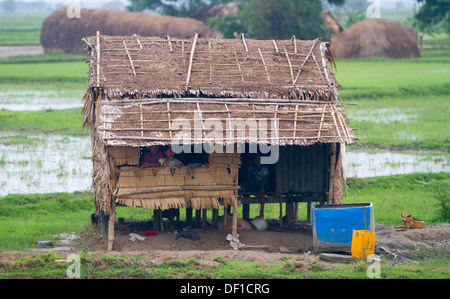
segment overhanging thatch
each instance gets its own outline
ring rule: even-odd
[[[281,41],[270,40],[266,41],[243,39],[231,40],[205,39],[195,37],[187,40],[170,38],[153,38],[134,36],[93,36],[85,39],[88,46],[90,70],[90,87],[100,87],[109,99],[126,96],[137,98],[145,97],[154,98],[165,96],[174,97],[194,96],[199,97],[269,98],[319,100],[336,100],[338,85],[328,66],[327,58],[331,57],[326,45],[318,40],[310,41],[291,40]]]
[[[196,36],[188,40],[169,38],[129,36],[106,36],[98,35],[84,39],[88,46],[90,70],[90,88],[85,96],[84,121],[86,125],[91,125],[94,118],[93,101],[97,104],[96,128],[105,145],[127,145],[136,146],[169,144],[173,141],[192,144],[199,143],[223,144],[238,143],[265,143],[285,145],[307,145],[318,142],[353,142],[355,138],[342,111],[342,107],[337,90],[339,86],[327,62],[334,62],[326,44],[317,39],[313,41],[290,40],[278,41],[272,40],[264,41],[244,39],[228,40],[202,39]],[[269,131],[273,121],[277,131],[270,136],[263,137],[254,135],[260,126],[260,120],[268,120]],[[229,127],[238,121],[256,120],[256,127],[244,126],[242,134]],[[220,121],[224,134],[211,138],[211,133],[218,128],[205,125],[209,121]],[[180,135],[180,130],[186,129],[185,124],[180,128],[176,120],[188,120],[189,136]],[[195,134],[200,129],[200,136]]]
[[[187,144],[207,143],[221,146],[240,143],[282,145],[310,145],[316,143],[353,143],[356,138],[348,125],[338,91],[339,86],[329,66],[333,59],[327,45],[318,39],[312,41],[290,40],[249,40],[244,37],[234,40],[203,39],[196,35],[190,39],[177,39],[170,37],[108,36],[98,35],[84,38],[88,50],[89,76],[89,87],[84,97],[83,122],[85,126],[90,126],[93,140],[93,185],[96,196],[96,208],[108,214],[114,213],[114,203],[154,209],[189,206],[196,208],[217,207],[221,198],[228,205],[237,206],[237,176],[231,175],[237,172],[239,163],[226,156],[213,158],[224,159],[228,166],[208,167],[198,185],[190,183],[184,167],[172,171],[164,168],[155,174],[154,170],[142,170],[137,166],[138,147],[152,145]],[[132,169],[118,168],[119,163],[133,164]]]

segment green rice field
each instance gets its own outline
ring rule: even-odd
[[[428,48],[422,52],[422,58],[393,60],[381,58],[362,60],[337,60],[335,75],[342,87],[340,93],[344,104],[344,111],[362,146],[377,151],[388,149],[397,152],[427,153],[426,159],[435,160],[445,167],[443,171],[358,178],[351,176],[344,187],[344,203],[358,203],[373,202],[377,223],[401,226],[399,215],[406,210],[429,224],[450,223],[449,200],[450,172],[446,171],[450,157],[450,53],[446,36],[441,34],[433,38],[425,36],[426,43],[437,43],[446,47]],[[88,86],[88,66],[83,55],[56,53],[0,59],[0,104],[20,106],[16,110],[0,108],[0,169],[33,167],[44,174],[42,167],[45,162],[36,157],[12,161],[8,160],[7,152],[20,150],[19,156],[31,155],[52,137],[56,136],[55,147],[73,140],[89,139],[89,132],[82,129],[81,100]],[[91,227],[87,219],[94,209],[93,193],[82,189],[81,192],[41,192],[25,194],[9,194],[0,197],[0,251],[29,251],[38,240],[51,239],[57,234],[74,231],[82,233]],[[363,278],[364,264],[324,269],[312,263],[308,274],[294,271],[290,261],[282,268],[267,267],[267,274],[261,266],[242,261],[225,264],[218,256],[216,260],[224,266],[214,273],[215,277],[236,278],[261,276],[272,278]],[[39,44],[40,29],[46,15],[4,15],[0,16],[0,45]],[[419,263],[403,267],[387,266],[384,270],[388,278],[416,278],[422,275],[433,278],[448,278],[449,256],[447,251],[434,253],[416,252]],[[166,278],[169,273],[191,273],[195,277],[205,277],[206,273],[195,272],[195,261],[191,260],[177,265],[164,263],[147,273],[138,267],[128,269],[127,275],[135,277]],[[0,278],[31,276],[49,277],[30,266],[24,270],[0,264]],[[152,218],[153,211],[118,206],[117,216],[135,220]],[[108,263],[105,258],[96,261],[111,270],[96,277],[115,277],[114,265],[124,261],[119,257]],[[49,101],[75,103],[78,107],[57,109],[40,107]],[[279,218],[279,204],[267,204],[265,213],[267,218]],[[58,177],[65,180],[77,171],[67,171],[61,163],[56,171]],[[66,270],[54,264],[55,256],[46,256],[50,273]],[[24,184],[37,184],[35,174],[18,174]],[[306,219],[306,204],[299,207],[299,219]],[[24,111],[19,108],[33,102],[37,109]],[[251,218],[259,215],[259,206],[251,209]],[[81,153],[82,160],[89,160],[91,153]],[[29,265],[42,262],[41,260],[23,261]],[[350,145],[349,150],[362,150],[356,145]],[[0,188],[5,188],[9,183],[0,181]],[[136,265],[127,260],[128,265]]]

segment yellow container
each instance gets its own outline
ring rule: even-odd
[[[351,248],[351,255],[356,258],[364,259],[373,254],[375,247],[375,240],[376,234],[367,230],[354,230],[353,232]]]

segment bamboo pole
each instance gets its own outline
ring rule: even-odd
[[[186,85],[188,85],[190,81],[191,73],[192,69],[193,59],[198,38],[198,33],[196,33],[194,37],[193,43],[192,44],[190,56],[188,69],[186,81]]]
[[[271,82],[268,71],[263,55],[260,48],[258,48],[259,53],[263,64],[266,72],[267,78],[269,83]]]
[[[127,46],[125,41],[123,41],[123,43],[126,53],[128,57],[133,71],[134,77],[136,77],[136,73],[132,58],[131,57]]]
[[[297,48],[296,37],[294,34],[291,39],[293,41],[294,47],[294,53],[297,54]]]
[[[336,159],[336,143],[331,143],[330,146],[330,158],[329,177],[329,188],[327,204],[333,204],[334,202],[334,178]]]
[[[103,140],[136,140],[161,141],[186,141],[186,138],[174,138],[152,137],[147,137],[125,136],[113,136],[111,137],[102,137]],[[267,142],[280,139],[285,140],[312,140],[317,139],[317,136],[311,137],[295,137],[284,136],[280,137],[259,137],[256,139],[260,142]],[[199,143],[203,142],[212,141],[216,142],[218,138],[187,138],[192,143]],[[220,140],[225,142],[229,141],[233,142],[242,141],[248,141],[250,138],[242,138],[237,137],[233,138],[223,138]],[[322,138],[327,139],[332,139],[337,138],[342,139],[342,136],[322,136]]]
[[[240,73],[241,78],[242,82],[245,82],[244,77],[243,77],[241,68],[238,58],[236,51],[233,53],[235,53],[235,57],[237,66]]]
[[[291,78],[294,86],[294,80],[295,82],[294,75],[292,65],[287,51],[285,47],[284,49],[285,53],[287,61],[288,61],[288,63],[290,70]]]
[[[170,51],[170,53],[173,53],[173,49],[172,44],[170,38],[170,37],[168,34],[166,37],[169,45]]]
[[[244,34],[241,34],[240,36],[243,43],[244,47],[246,51],[247,57],[249,52],[249,51],[247,46]]]
[[[237,236],[237,223],[238,215],[237,204],[235,201],[233,205],[232,223],[232,234],[233,236]]]
[[[324,121],[326,106],[328,105],[324,105],[321,119],[319,129],[318,135],[317,139],[320,139],[321,129],[322,131],[323,119]]]
[[[96,42],[97,50],[96,48],[97,54],[97,87],[101,86],[100,85],[100,81],[99,77],[100,71],[100,35],[99,31],[97,31],[96,36]]]
[[[109,217],[108,226],[108,252],[110,252],[113,250],[114,240],[114,229],[115,217],[115,213],[116,205],[114,200],[112,200],[111,203],[111,209]]]
[[[100,104],[109,105],[127,105],[135,103],[138,104],[158,104],[165,103],[167,100],[171,103],[190,103],[205,102],[211,104],[241,104],[252,103],[254,102],[263,104],[270,103],[279,103],[285,105],[308,105],[331,104],[336,103],[348,105],[358,105],[355,103],[344,102],[334,101],[328,101],[312,100],[308,101],[304,100],[286,99],[266,98],[268,99],[245,98],[241,97],[231,98],[222,99],[222,98],[217,99],[211,98],[201,98],[187,97],[179,99],[172,98],[160,100],[155,99],[151,100],[146,99],[144,100],[139,100],[135,99],[129,100],[109,101],[101,101],[95,102]]]
[[[312,46],[311,47],[308,54],[300,67],[299,71],[298,72],[295,80],[294,81],[293,86],[294,84],[294,87],[297,82],[304,66],[308,60],[318,41],[318,39],[315,39]]]

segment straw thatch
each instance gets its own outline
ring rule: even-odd
[[[346,29],[336,37],[332,41],[331,49],[335,58],[365,58],[382,57],[398,59],[399,58],[409,58],[420,57],[420,54],[417,41],[417,34],[412,28],[397,21],[391,21],[383,19],[367,19],[357,23]]]
[[[50,53],[55,49],[63,50],[67,53],[84,54],[84,43],[80,42],[83,37],[95,34],[97,30],[108,35],[131,35],[136,34],[144,36],[162,36],[169,35],[174,37],[185,38],[192,36],[196,33],[206,36],[208,33],[208,29],[202,22],[192,19],[158,15],[141,12],[124,12],[115,10],[103,9],[80,9],[80,18],[69,18],[67,15],[67,8],[59,8],[47,17],[43,24],[41,34],[41,43],[46,53]]]
[[[143,170],[131,168],[132,169],[121,169],[119,179],[117,183],[115,195],[118,203],[128,206],[135,207],[140,207],[148,209],[162,209],[177,208],[186,206],[196,209],[214,208],[219,209],[220,205],[219,200],[228,205],[235,205],[235,199],[239,188],[237,178],[238,167],[232,167],[230,172],[224,167],[216,167],[210,165],[195,168],[195,179],[190,175],[187,167],[163,168],[148,168]]]
[[[318,142],[352,142],[355,138],[342,111],[337,90],[339,86],[327,63],[331,56],[325,44],[318,40],[310,41],[291,40],[286,41],[228,40],[198,39],[183,40],[170,38],[118,37],[98,36],[85,38],[89,50],[90,78],[90,88],[101,88],[102,96],[97,96],[96,129],[106,145],[113,146],[124,145],[141,146],[170,144],[173,140],[177,142],[223,144],[246,142],[251,143],[289,144],[306,145]],[[257,127],[244,126],[242,134],[230,134],[229,126],[239,124],[229,122],[250,119],[258,120],[274,119],[276,123],[267,123],[268,128],[278,128],[275,136],[254,136],[262,125],[258,122]],[[84,115],[84,124],[91,124],[93,117],[91,96],[87,94]],[[215,120],[222,124],[223,134],[211,136],[217,128],[203,120]],[[177,119],[188,120],[189,135],[180,133],[186,126],[175,126]]]
[[[106,36],[98,34],[84,39],[89,53],[89,87],[84,97],[83,124],[91,128],[93,148],[93,185],[96,197],[96,207],[108,214],[112,212],[114,203],[153,209],[190,206],[196,209],[217,208],[221,202],[226,205],[237,206],[239,155],[215,153],[209,156],[209,164],[196,169],[195,181],[190,175],[187,167],[139,169],[139,146],[207,143],[220,147],[231,144],[248,143],[290,145],[308,145],[316,143],[353,143],[356,138],[348,125],[338,93],[339,86],[328,65],[334,61],[327,45],[319,40],[309,41],[292,40],[276,41],[261,41],[245,39],[229,40],[202,39],[196,35],[190,39],[132,36]],[[265,125],[269,131],[264,135]]]
[[[271,40],[265,41],[245,39],[223,40],[196,38],[187,39],[163,38],[151,38],[135,36],[102,36],[97,47],[97,37],[93,36],[85,39],[89,51],[90,87],[101,87],[108,98],[114,98],[127,96],[135,98],[178,97],[192,96],[199,97],[222,97],[267,99],[272,98],[334,101],[338,98],[337,90],[339,86],[328,65],[330,54],[325,43],[318,40],[310,41],[293,40],[277,41]],[[98,46],[101,52],[97,53]]]
[[[233,101],[224,99],[218,100],[201,100],[193,98],[179,100],[173,99],[146,101],[121,102],[101,101],[97,102],[98,115],[97,122],[97,129],[101,137],[108,146],[136,146],[165,145],[173,143],[194,144],[206,143],[223,145],[237,143],[275,144],[284,145],[308,145],[318,142],[352,143],[355,138],[352,131],[347,125],[348,121],[342,112],[342,107],[328,102],[310,103],[264,102],[257,101],[245,103],[246,98]],[[265,135],[264,127],[269,131]]]

